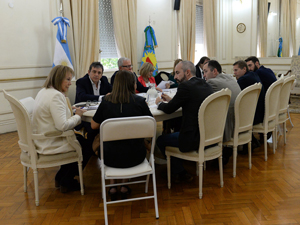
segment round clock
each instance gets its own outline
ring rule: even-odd
[[[236,28],[237,30],[237,32],[242,33],[246,30],[246,25],[243,23],[239,23]]]

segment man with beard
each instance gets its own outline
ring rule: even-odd
[[[188,152],[196,150],[199,148],[200,136],[198,122],[198,111],[201,104],[206,98],[208,96],[213,93],[211,86],[207,84],[205,80],[200,78],[196,77],[196,69],[192,62],[188,61],[181,61],[175,68],[175,79],[179,84],[176,95],[172,98],[165,94],[162,94],[161,98],[156,98],[156,104],[158,105],[158,109],[170,115],[182,106],[182,122],[180,132],[176,132],[169,134],[161,135],[157,140],[157,145],[163,154],[165,155],[165,147],[168,146],[179,147],[180,152]],[[175,182],[185,181],[189,181],[193,180],[193,176],[187,173],[183,166],[183,160],[178,158],[171,158],[171,173]],[[164,103],[163,101],[167,101],[169,103]]]
[[[253,56],[251,56],[245,60],[247,64],[249,71],[252,71],[257,73],[264,87],[265,91],[267,91],[269,87],[272,83],[276,81],[276,77],[274,73],[271,69],[267,68],[266,68],[262,65],[260,65],[260,63],[257,57]]]

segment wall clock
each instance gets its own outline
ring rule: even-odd
[[[245,32],[246,28],[246,25],[243,23],[239,23],[236,28],[237,30],[237,32],[241,33]]]

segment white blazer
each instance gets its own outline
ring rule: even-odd
[[[56,131],[64,131],[71,130],[82,121],[80,115],[75,115],[71,116],[71,113],[68,107],[66,99],[63,93],[60,92],[53,88],[43,88],[36,96],[32,119],[33,133],[38,134],[42,134],[47,132]],[[35,144],[37,149],[37,152],[41,154],[53,154],[69,152],[75,150],[68,142],[65,137],[54,138],[50,138],[43,140],[35,140]],[[73,139],[76,140],[76,138]]]

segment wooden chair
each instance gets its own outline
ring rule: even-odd
[[[153,198],[155,207],[156,218],[159,218],[156,187],[155,169],[154,158],[154,151],[156,132],[156,122],[153,117],[145,116],[138,117],[133,117],[115,118],[106,120],[101,124],[100,129],[100,136],[101,162],[100,166],[101,170],[102,193],[104,209],[105,223],[106,225],[108,224],[107,209],[107,204],[111,204],[139,200],[148,199]],[[140,164],[134,167],[126,168],[116,168],[110,167],[105,165],[103,147],[103,143],[109,141],[113,141],[130,139],[134,139],[136,138],[152,138],[151,148],[149,162],[146,157],[142,164]],[[114,201],[107,202],[106,197],[106,187],[116,186],[130,184],[145,183],[145,194],[148,190],[149,177],[152,173],[153,186],[153,190],[154,194],[150,196],[141,197],[122,200]],[[113,184],[106,184],[104,180],[113,179],[128,179],[132,178],[145,176],[146,174],[146,179],[144,180]]]
[[[20,157],[22,166],[23,164],[24,178],[24,192],[27,192],[27,174],[28,168],[32,168],[34,176],[35,196],[35,200],[36,206],[39,206],[38,179],[38,168],[46,168],[59,166],[75,162],[78,162],[79,173],[81,189],[81,194],[84,194],[83,184],[82,167],[82,155],[81,148],[80,144],[76,141],[76,137],[73,130],[71,130],[64,132],[60,131],[42,134],[33,134],[32,131],[31,119],[31,115],[33,111],[34,104],[34,100],[32,97],[28,97],[20,100],[20,101],[3,90],[4,96],[9,102],[13,111],[16,120],[19,139],[18,144],[21,149],[21,153]],[[53,137],[62,137],[67,138],[68,142],[75,150],[71,152],[51,155],[43,155],[37,153],[36,148],[34,144],[34,140],[40,140],[47,139]]]
[[[171,189],[171,181],[170,160],[171,156],[199,163],[199,198],[201,199],[203,195],[202,191],[203,175],[203,163],[206,161],[218,158],[219,162],[220,180],[220,186],[223,187],[223,176],[222,153],[222,146],[224,129],[231,95],[231,91],[226,88],[212,94],[205,99],[202,103],[199,109],[198,116],[198,121],[200,133],[200,140],[199,149],[195,149],[195,151],[189,152],[181,152],[178,148],[167,146],[165,153],[167,157],[168,188]],[[207,147],[207,146],[213,145],[213,147]],[[207,149],[204,150],[205,146]]]
[[[262,83],[257,83],[250,86],[241,91],[237,97],[235,101],[234,109],[235,117],[235,122],[234,133],[233,138],[229,141],[222,144],[225,145],[233,146],[233,177],[236,177],[237,149],[238,145],[242,145],[248,143],[249,165],[249,170],[252,167],[251,162],[251,147],[252,135],[253,121],[256,109],[257,103],[261,89]]]
[[[279,103],[279,99],[282,83],[283,85],[283,79],[279,79],[273,83],[268,89],[266,93],[265,100],[265,112],[263,122],[255,125],[253,127],[253,132],[259,133],[263,133],[264,135],[264,145],[265,157],[265,161],[267,161],[267,133],[272,131],[273,145],[273,152],[275,155],[276,143],[276,138],[275,131],[276,123],[276,119],[278,115]]]

